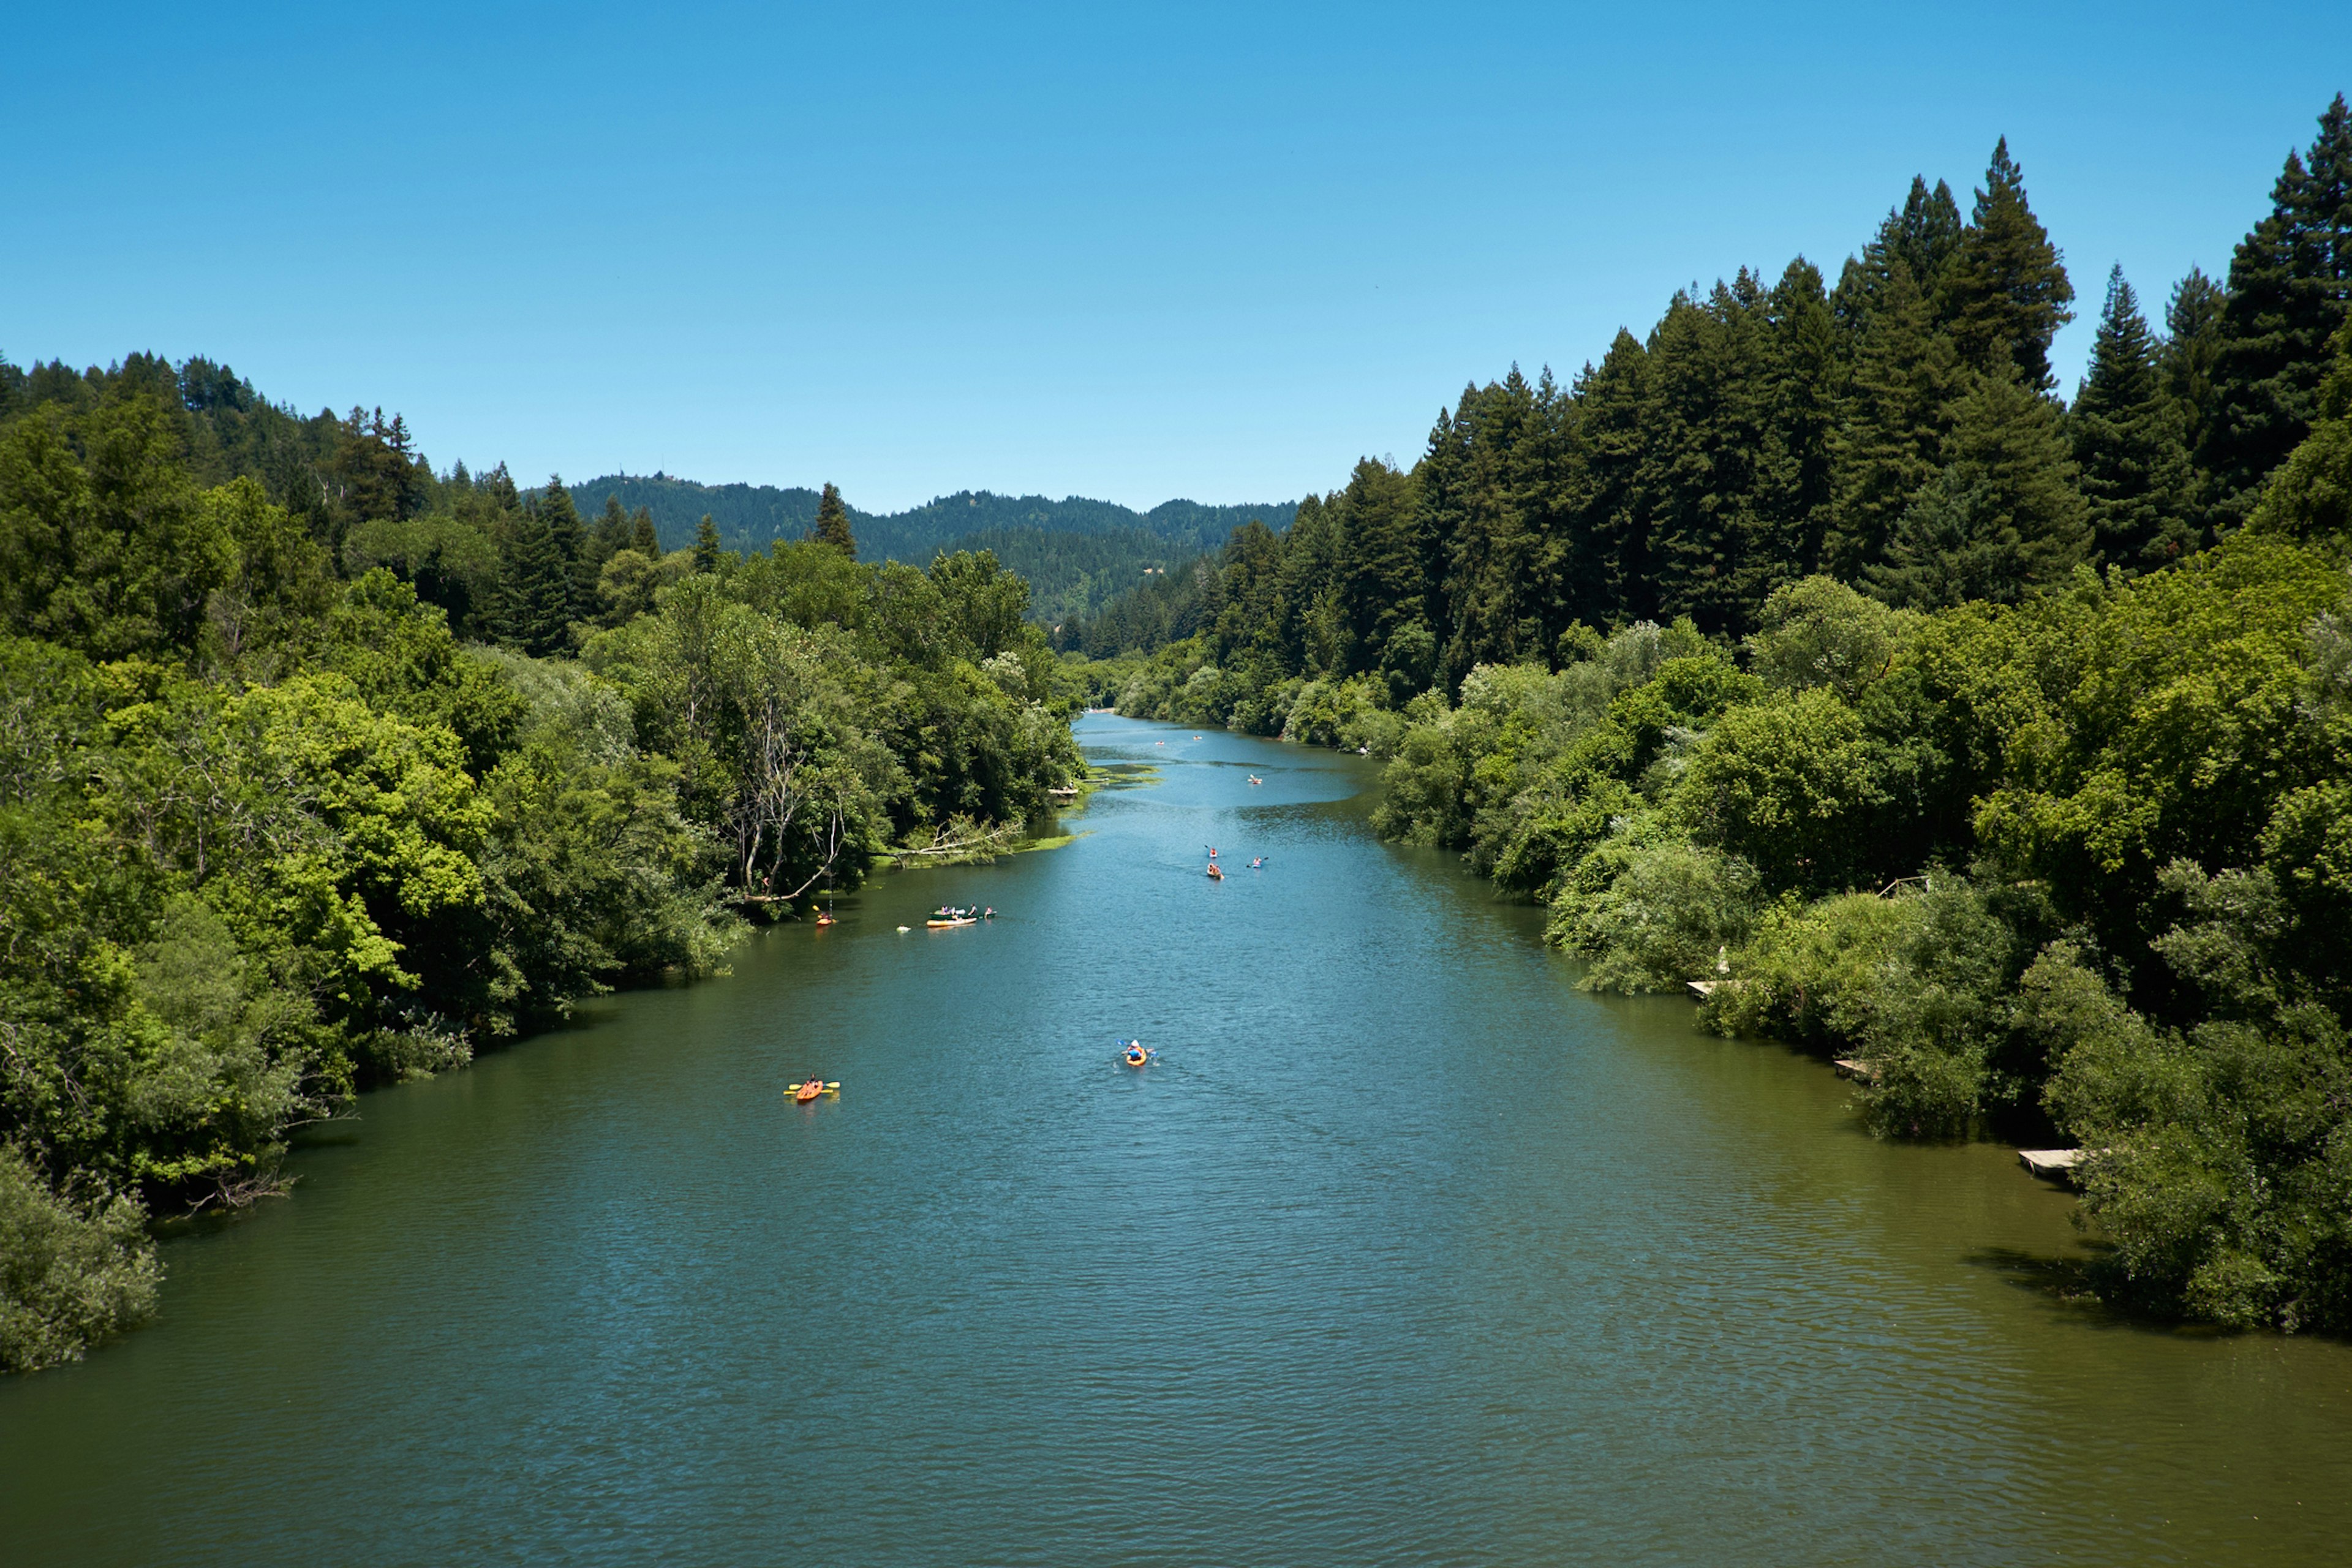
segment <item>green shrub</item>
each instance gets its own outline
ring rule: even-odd
[[[1612,837],[1586,858],[1552,906],[1551,934],[1562,946],[1593,960],[1581,984],[1590,990],[1630,992],[1674,990],[1694,978],[1714,973],[1721,952],[1745,938],[1757,910],[1758,886],[1755,870],[1743,860],[1675,836],[1645,842],[1631,833]]]
[[[134,1197],[121,1196],[79,1201],[55,1192],[18,1151],[0,1145],[0,1370],[26,1372],[79,1358],[87,1348],[148,1318],[154,1310],[161,1268],[143,1230],[145,1213]]]

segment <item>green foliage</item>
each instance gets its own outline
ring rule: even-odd
[[[80,1201],[51,1190],[35,1168],[15,1150],[0,1144],[0,1372],[26,1372],[79,1358],[85,1349],[141,1322],[153,1312],[161,1268],[143,1233],[143,1213],[134,1198],[124,1196]]]
[[[1878,592],[1892,603],[1927,609],[1976,600],[2013,604],[2031,592],[2063,581],[2086,552],[2091,537],[2084,503],[2056,407],[2007,370],[1977,378],[1954,405],[1940,472],[1904,511],[1886,544],[1885,563],[1866,574]]]
[[[112,373],[39,376],[0,421],[0,1367],[64,1360],[150,1310],[157,1270],[143,1216],[240,1205],[283,1189],[277,1169],[293,1128],[339,1114],[359,1087],[446,1069],[615,984],[714,970],[751,911],[774,914],[815,886],[853,884],[879,855],[968,854],[1003,842],[1080,770],[1050,651],[1025,616],[1027,586],[984,552],[872,569],[833,543],[790,544],[749,563],[716,548],[656,559],[638,548],[653,529],[612,500],[590,530],[559,479],[525,497],[503,471],[433,479],[395,416],[327,420],[305,473],[335,475],[335,499],[304,510],[276,498],[269,473],[213,471],[221,437],[277,417],[222,369],[136,357]]]
[[[823,487],[810,536],[814,542],[829,546],[854,560],[857,552],[848,510],[837,488],[829,482]]]
[[[1614,835],[1588,855],[1569,878],[1552,904],[1551,931],[1554,941],[1593,960],[1580,984],[1590,990],[1651,991],[1668,989],[1695,975],[1710,972],[1729,945],[1743,941],[1758,909],[1759,879],[1755,869],[1741,858],[1671,836],[1654,837],[1635,831]]]
[[[2072,319],[2073,290],[2055,247],[2028,204],[2021,172],[2010,154],[2005,137],[1997,142],[1970,217],[1938,282],[1939,303],[1962,361],[1982,374],[2000,379],[2012,373],[2026,386],[2039,392],[2050,385],[2048,350],[2057,330]]]
[[[2336,333],[2335,363],[2322,386],[2316,418],[2310,432],[2273,476],[2251,520],[2251,527],[2329,545],[2339,552],[2352,552],[2352,319]]]
[[[2160,347],[2138,310],[2137,299],[2118,267],[2112,271],[2088,374],[2069,413],[2068,430],[2092,523],[2096,558],[2128,570],[2145,570],[2168,563],[2202,543],[2191,517],[2193,478],[2189,453],[2186,406],[2163,385],[2158,364]]]
[[[1697,837],[1754,864],[1774,888],[1840,890],[1866,870],[1867,839],[1854,830],[1884,804],[1872,750],[1859,714],[1831,691],[1816,689],[1786,700],[1730,709],[1693,749],[1674,795],[1675,814]]]
[[[1759,614],[1759,628],[1745,642],[1751,671],[1775,689],[1793,692],[1823,687],[1849,704],[1887,673],[1915,619],[1828,577],[1818,575],[1781,586],[1767,598]]]
[[[2203,424],[2197,460],[2209,473],[2221,521],[2232,523],[2250,513],[2266,479],[2311,430],[2330,358],[2327,345],[2347,319],[2346,277],[2352,272],[2352,112],[2339,92],[2320,118],[2317,134],[2306,153],[2291,153],[2272,192],[2272,209],[2240,243],[2233,256],[2216,336],[2210,416]]]

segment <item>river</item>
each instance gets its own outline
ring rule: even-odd
[[[2052,1289],[2077,1247],[2066,1195],[2029,1179],[2004,1148],[1891,1146],[1864,1136],[1826,1068],[1773,1046],[1701,1036],[1684,1000],[1592,998],[1539,940],[1540,912],[1499,903],[1447,857],[1380,845],[1365,826],[1366,763],[1241,737],[1090,716],[1079,732],[1094,757],[1159,764],[1156,781],[1097,795],[1063,848],[877,879],[825,930],[793,924],[747,942],[723,980],[601,1000],[576,1022],[436,1080],[376,1093],[296,1154],[297,1195],[170,1244],[160,1320],[81,1364],[0,1384],[0,1563],[35,1564],[780,1563],[1045,1564],[2341,1563],[2352,1518],[2352,1349],[2333,1342],[2167,1331],[2124,1324]],[[921,914],[941,901],[994,904],[992,924],[929,931]],[[839,1097],[797,1108],[783,1088],[813,1072],[843,1081]],[[1163,1052],[1140,1072],[1113,1058],[1127,1034]]]

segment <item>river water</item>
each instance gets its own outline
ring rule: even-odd
[[[2119,1323],[2051,1289],[2076,1246],[2065,1195],[2030,1180],[2002,1148],[1887,1146],[1863,1135],[1827,1068],[1769,1045],[1705,1037],[1680,999],[1594,999],[1538,941],[1538,912],[1497,903],[1447,858],[1380,845],[1364,824],[1365,763],[1224,734],[1089,717],[1080,736],[1097,759],[1159,763],[1157,781],[1096,795],[1064,848],[878,879],[827,931],[792,925],[747,942],[724,980],[604,1000],[578,1023],[430,1082],[378,1093],[298,1154],[299,1195],[168,1247],[160,1321],[79,1365],[0,1384],[0,1561],[9,1564],[709,1563],[1044,1564],[2343,1563],[2352,1518],[2352,1348],[2326,1342],[2168,1332]],[[940,901],[992,903],[993,924],[933,932],[920,916]],[[839,1099],[796,1108],[782,1091],[813,1072],[843,1080]],[[1113,1058],[1125,1034],[1163,1052],[1142,1072]]]

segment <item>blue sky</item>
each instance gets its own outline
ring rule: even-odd
[[[658,469],[712,481],[839,482],[859,506],[888,510],[964,487],[1120,500],[1270,500],[1337,485],[1359,454],[1415,455],[1442,401],[1517,363],[1572,374],[1623,324],[1645,331],[1675,288],[1807,254],[1832,275],[1919,171],[1966,192],[2005,132],[2084,298],[2057,355],[2067,385],[2079,372],[2107,267],[2117,260],[2152,304],[2192,262],[2217,273],[2333,92],[2352,89],[2352,6],[597,6],[316,5],[28,7],[6,29],[0,353],[92,363],[137,349],[222,358],[282,401],[401,410],[436,464],[509,462],[520,478]]]

